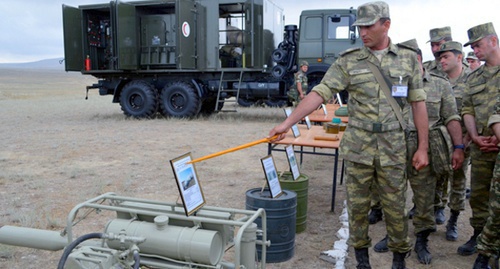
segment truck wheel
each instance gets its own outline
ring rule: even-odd
[[[216,100],[218,98],[214,97],[212,97],[202,102],[200,113],[204,114],[205,115],[209,115],[215,112]],[[218,111],[222,110],[222,109],[224,106],[224,100],[220,98],[218,106]]]
[[[192,117],[196,116],[199,112],[201,108],[201,101],[194,88],[189,83],[178,81],[166,85],[162,90],[160,96],[160,102],[161,112],[164,116],[183,117]]]
[[[278,108],[283,107],[287,105],[287,101],[285,100],[271,99],[269,99],[264,101],[265,104],[270,107],[276,107]]]
[[[158,108],[158,99],[157,92],[152,85],[144,81],[138,80],[136,81],[132,81],[125,85],[120,95],[120,102],[121,108],[125,115],[130,117],[143,118],[149,117],[153,115],[157,112]]]
[[[239,97],[237,101],[240,106],[245,107],[250,107],[254,105],[255,105],[255,101]]]

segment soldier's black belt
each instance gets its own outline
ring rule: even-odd
[[[376,133],[388,132],[389,131],[401,129],[400,123],[397,121],[387,123],[373,122],[367,122],[355,119],[349,118],[348,123],[348,125],[354,127],[367,131],[371,132]]]

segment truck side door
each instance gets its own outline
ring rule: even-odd
[[[82,13],[80,9],[69,6],[64,5],[62,6],[63,12],[63,25],[64,39],[65,71],[79,71],[83,70],[84,64],[83,45],[82,23]]]
[[[118,70],[138,70],[138,48],[137,21],[135,6],[117,0],[116,5],[116,38],[117,42],[116,46],[118,55]]]
[[[196,48],[197,50],[196,39],[197,31],[195,3],[193,1],[181,0],[183,1],[178,0],[176,4],[177,24],[177,41],[178,39],[177,48],[177,65],[178,69],[191,69],[196,68],[196,59],[197,55]]]

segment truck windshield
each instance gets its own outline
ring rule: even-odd
[[[328,31],[328,39],[350,39],[351,34],[349,30],[349,18],[348,16],[344,16],[340,17],[340,21],[338,17],[334,18],[332,16],[327,19],[328,23],[327,27]]]

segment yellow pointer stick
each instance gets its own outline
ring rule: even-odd
[[[275,139],[279,136],[277,135],[274,136],[270,138],[266,138],[258,140],[245,144],[235,147],[221,151],[193,160],[189,162],[187,164],[199,162],[204,160],[219,156],[224,154],[232,152],[246,148],[262,143],[265,143]]]

